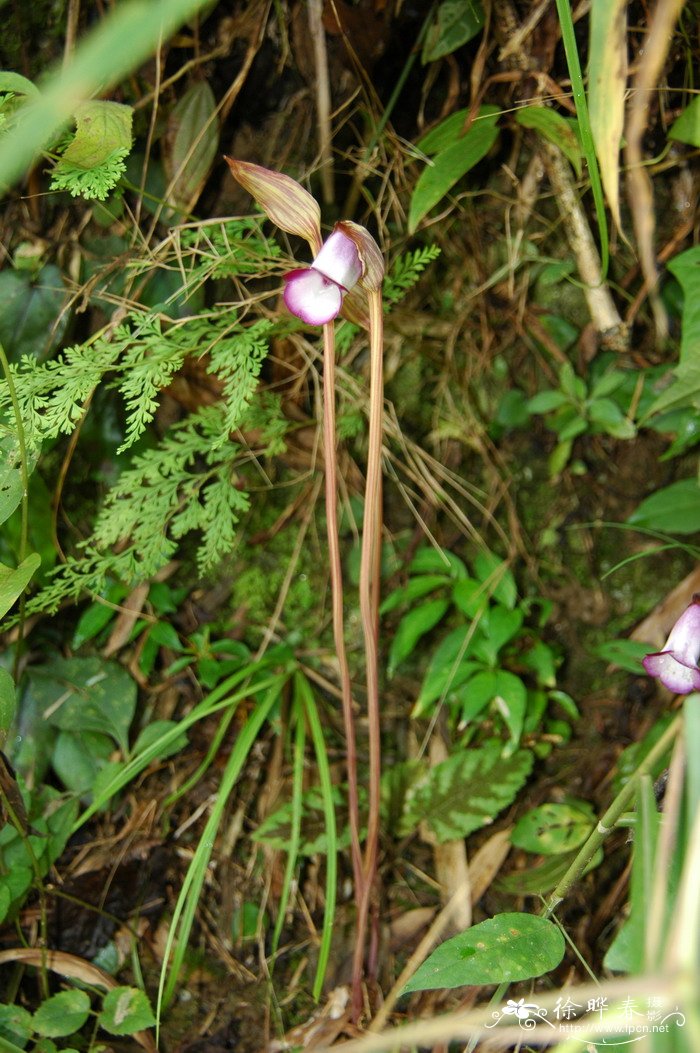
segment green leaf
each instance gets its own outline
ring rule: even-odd
[[[62,337],[69,319],[69,312],[63,312],[66,295],[60,270],[52,263],[41,269],[36,275],[7,269],[0,273],[0,297],[3,307],[0,317],[0,341],[10,359],[16,359],[25,354],[41,359],[46,359]]]
[[[569,403],[569,397],[561,391],[551,389],[539,393],[528,400],[527,405],[529,413],[547,413],[559,408]]]
[[[435,651],[428,667],[419,696],[412,713],[413,718],[419,716],[447,691],[453,691],[466,681],[478,667],[474,662],[468,660],[474,636],[473,626],[469,625],[460,627],[448,634]]]
[[[577,178],[581,177],[582,164],[581,147],[577,132],[577,122],[566,118],[557,111],[542,105],[534,105],[520,108],[516,111],[515,119],[521,126],[534,130],[546,140],[557,146],[567,158],[576,172]]]
[[[12,568],[0,563],[0,618],[4,617],[26,588],[42,560],[38,553],[32,553],[16,568]]]
[[[533,644],[529,651],[522,656],[522,662],[528,669],[534,672],[537,679],[538,686],[553,688],[556,683],[556,659],[553,649],[538,639]]]
[[[98,167],[102,163],[116,150],[131,150],[133,110],[130,106],[110,101],[91,100],[80,105],[75,113],[76,128],[74,138],[62,154],[62,159],[80,168],[91,169]]]
[[[517,589],[515,581],[506,561],[502,560],[492,552],[482,549],[477,554],[474,561],[474,567],[476,575],[488,588],[489,595],[509,609],[514,608],[517,598]]]
[[[700,342],[700,245],[696,245],[675,257],[668,263],[667,268],[678,280],[684,292],[680,360],[680,366],[693,364],[697,367],[697,349]]]
[[[472,619],[484,611],[488,605],[489,595],[489,590],[485,587],[484,583],[473,578],[466,578],[455,583],[452,590],[452,599],[457,608],[468,617]]]
[[[595,813],[587,801],[571,801],[564,803],[548,803],[533,809],[521,818],[516,824],[511,834],[511,841],[515,846],[536,854],[547,855],[556,855],[576,849],[587,839],[595,824]]]
[[[624,414],[616,402],[609,398],[596,398],[589,403],[588,414],[590,421],[611,436],[622,439],[630,439],[636,435],[636,429],[633,423]]]
[[[34,1030],[40,1035],[50,1037],[59,1037],[72,1035],[84,1025],[90,1013],[90,998],[83,990],[71,989],[52,996],[42,1003],[33,1016],[32,1023]]]
[[[108,736],[96,732],[82,731],[78,733],[71,731],[61,731],[56,738],[51,758],[52,765],[59,778],[67,789],[81,796],[91,791],[101,769],[113,751],[113,743]]]
[[[0,1039],[5,1039],[23,1049],[28,1041],[32,1033],[32,1018],[30,1013],[21,1006],[0,1004]]]
[[[675,534],[691,534],[700,530],[700,488],[696,477],[678,481],[657,491],[643,501],[627,520],[630,525]]]
[[[425,574],[444,574],[448,573],[450,577],[458,580],[467,576],[467,571],[463,561],[453,554],[445,550],[426,546],[422,546],[416,552],[408,568],[410,575]]]
[[[555,968],[564,957],[565,943],[561,931],[552,921],[535,915],[520,913],[503,913],[476,925],[440,945],[420,967],[406,986],[404,992],[507,983],[541,976]]]
[[[613,664],[626,671],[638,675],[644,675],[642,660],[654,647],[650,644],[628,639],[618,639],[605,642],[593,648],[592,652],[596,657]]]
[[[33,692],[41,709],[48,714],[51,724],[63,730],[77,732],[94,731],[111,736],[124,752],[128,752],[128,733],[135,711],[137,694],[136,683],[125,669],[116,663],[95,657],[64,659],[55,657],[43,665],[32,667],[30,674]]]
[[[0,469],[0,523],[5,522],[20,504],[23,496],[23,489],[22,476],[19,468],[3,465]]]
[[[472,649],[473,654],[489,665],[494,666],[497,662],[499,653],[502,649],[518,632],[522,625],[524,616],[522,610],[518,608],[510,610],[500,605],[496,605],[489,610],[479,623],[479,631]]]
[[[437,155],[432,163],[421,174],[416,184],[410,204],[408,224],[409,233],[413,233],[424,216],[441,201],[454,185],[478,163],[489,151],[498,137],[497,121],[500,111],[492,106],[482,106],[479,114],[466,133],[459,140],[448,146]]]
[[[425,821],[439,843],[465,836],[489,823],[512,802],[532,770],[533,756],[528,750],[520,750],[505,759],[502,754],[502,743],[490,739],[480,748],[457,752],[445,761],[432,767],[423,779],[410,789],[407,798],[407,810],[416,825],[421,821]]]
[[[299,854],[308,856],[328,853],[328,836],[326,826],[323,794],[319,787],[312,787],[302,795],[301,839],[298,848]],[[262,822],[253,835],[253,840],[270,845],[274,849],[289,851],[292,833],[292,824],[293,802],[289,801],[278,808]],[[347,826],[338,836],[336,848],[341,849],[348,847],[350,843],[350,830]],[[333,787],[333,803],[336,809],[344,805],[343,795],[339,787]]]
[[[700,98],[696,95],[675,121],[668,133],[668,138],[686,143],[695,147],[700,147]]]
[[[202,79],[193,84],[173,109],[168,120],[165,142],[164,164],[169,183],[168,202],[176,208],[189,211],[198,198],[218,151],[219,135],[215,96],[207,80]]]
[[[424,65],[451,53],[477,35],[483,27],[485,20],[483,8],[479,0],[441,0],[427,33],[422,53],[421,60]]]
[[[102,1010],[98,1017],[98,1025],[111,1034],[118,1035],[128,1035],[155,1025],[156,1021],[146,994],[137,988],[122,986],[110,990],[104,998]]]
[[[410,578],[406,585],[393,590],[384,600],[380,608],[380,615],[387,614],[398,607],[418,599],[440,587],[450,583],[451,578],[444,574],[426,574]]]
[[[14,720],[17,704],[15,684],[12,675],[5,669],[0,666],[0,746],[5,740],[5,738]]]
[[[627,0],[593,0],[591,7],[588,82],[588,97],[590,128],[600,168],[600,174],[606,197],[616,225],[620,230],[619,190],[620,150],[624,124],[625,96],[627,89]]]
[[[408,612],[401,620],[397,628],[390,650],[388,664],[388,672],[389,678],[393,676],[399,664],[411,654],[420,638],[432,629],[443,618],[449,607],[449,600],[436,599],[417,606]]]
[[[559,442],[548,459],[548,469],[550,478],[555,479],[560,475],[570,458],[572,450],[572,439]]]
[[[0,71],[0,93],[11,92],[17,94],[29,96],[39,96],[39,91],[32,81],[18,73],[6,70]]]

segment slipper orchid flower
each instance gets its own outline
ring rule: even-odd
[[[695,594],[691,603],[675,623],[663,648],[660,652],[648,654],[643,660],[643,666],[649,675],[657,678],[670,690],[678,694],[686,694],[700,690],[700,669],[698,665],[700,658],[700,594]]]
[[[324,325],[337,317],[341,310],[346,293],[359,283],[369,291],[378,292],[383,279],[384,265],[378,245],[365,228],[349,221],[338,222],[327,240],[323,244],[320,227],[320,209],[315,199],[294,180],[283,174],[249,163],[226,158],[234,178],[251,194],[273,222],[287,232],[303,237],[308,242],[315,257],[310,267],[296,269],[285,275],[284,302],[291,312],[309,325]]]

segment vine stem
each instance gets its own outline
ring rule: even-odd
[[[360,836],[356,741],[351,683],[344,632],[343,586],[338,525],[337,500],[337,465],[335,391],[335,327],[331,322],[323,326],[324,371],[323,382],[323,424],[325,471],[325,496],[327,531],[332,599],[332,614],[334,641],[339,666],[342,700],[342,710],[346,741],[346,761],[348,781],[348,800],[352,863],[358,914],[364,897],[364,882]]]
[[[353,965],[353,1010],[359,1014],[366,934],[369,913],[377,872],[380,814],[381,777],[381,737],[378,656],[379,610],[382,516],[382,469],[381,465],[383,402],[383,314],[381,293],[381,289],[368,291],[370,323],[370,388],[368,452],[359,585],[361,617],[365,647],[369,756],[369,789],[368,824],[363,863],[362,897],[359,905]],[[368,964],[370,976],[376,971],[377,940],[372,940]]]

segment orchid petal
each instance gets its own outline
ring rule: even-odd
[[[250,193],[272,222],[288,233],[303,237],[309,244],[314,255],[320,251],[322,243],[320,227],[320,208],[313,196],[291,177],[248,162],[240,161],[226,157],[226,161],[235,179]]]
[[[353,240],[340,230],[336,229],[328,238],[313,262],[312,267],[347,291],[353,287],[361,278],[363,269],[358,250]]]
[[[646,672],[651,676],[657,677],[670,690],[676,693],[685,694],[695,690],[700,690],[700,669],[697,664],[700,659],[700,596],[695,594],[690,604],[676,621],[662,650],[645,656],[643,663]]]
[[[308,324],[315,325],[323,325],[335,318],[338,314],[342,305],[343,291],[339,285],[314,268],[298,269],[285,276],[284,300],[287,307],[292,313]]]
[[[334,234],[338,231],[354,242],[362,265],[362,273],[361,284],[370,291],[376,291],[380,289],[384,278],[385,268],[382,254],[375,240],[364,227],[351,221],[340,221],[334,228]]]

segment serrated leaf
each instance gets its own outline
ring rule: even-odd
[[[424,65],[447,55],[472,39],[482,30],[485,20],[483,8],[479,0],[441,0],[427,33],[422,53],[421,60]]]
[[[508,983],[541,976],[555,968],[563,958],[565,947],[564,938],[559,928],[551,921],[540,916],[521,913],[504,913],[480,923],[442,944],[419,968],[406,986],[403,992]]]
[[[24,591],[41,563],[41,559],[38,553],[32,553],[15,569],[0,563],[0,618],[4,617]]]
[[[587,839],[595,824],[595,815],[591,806],[585,801],[573,801],[566,803],[547,803],[531,810],[519,819],[511,834],[511,841],[515,846],[536,854],[547,855],[557,855],[575,850]]]
[[[425,168],[417,181],[410,204],[408,224],[409,233],[413,233],[424,216],[441,201],[454,185],[476,165],[489,151],[497,139],[499,130],[496,122],[500,113],[496,107],[484,106],[466,134],[437,154],[432,164]]]
[[[644,500],[627,520],[630,525],[675,534],[691,534],[700,530],[700,488],[697,477],[678,481],[657,491]]]
[[[388,672],[389,678],[393,676],[399,664],[405,660],[413,651],[418,641],[441,621],[449,607],[449,600],[437,599],[419,605],[408,612],[400,621],[390,648],[388,664]]]
[[[578,178],[581,178],[582,158],[580,142],[576,132],[577,122],[567,119],[557,111],[543,105],[533,105],[516,109],[515,119],[521,126],[534,130],[546,140],[557,146],[570,162]]]
[[[605,194],[617,228],[621,230],[619,202],[619,161],[624,122],[624,104],[627,87],[627,0],[591,0],[588,82],[588,101],[590,124]]]
[[[32,1017],[32,1027],[38,1034],[48,1037],[60,1037],[72,1035],[84,1025],[90,1013],[90,998],[83,990],[71,989],[52,996],[42,1003]]]
[[[502,743],[491,740],[478,749],[457,752],[445,761],[432,767],[423,780],[410,790],[407,799],[407,810],[416,825],[422,821],[426,823],[439,843],[465,836],[489,823],[506,807],[511,803],[526,780],[532,768],[533,756],[528,750],[518,750],[507,758],[502,757]]]
[[[156,1021],[148,999],[144,992],[136,988],[125,986],[121,986],[112,989],[104,997],[102,1010],[98,1016],[98,1025],[111,1034],[118,1035],[128,1035],[154,1026]]]
[[[216,115],[216,102],[212,89],[206,80],[200,80],[191,86],[173,109],[168,121],[164,164],[169,183],[168,201],[176,208],[189,211],[197,200],[218,151],[219,133]]]
[[[674,122],[668,134],[669,139],[683,142],[696,147],[700,147],[700,97],[695,96]]]

